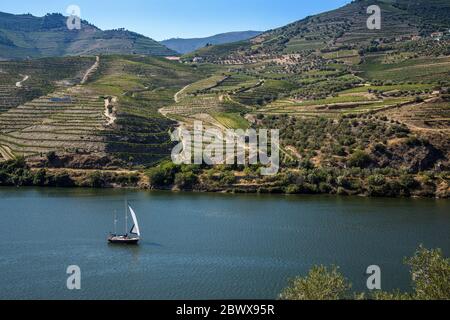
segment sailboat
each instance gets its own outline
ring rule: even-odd
[[[125,203],[125,235],[118,235],[116,231],[117,229],[117,219],[115,216],[114,222],[115,228],[115,232],[110,234],[108,238],[108,242],[114,244],[138,244],[141,236],[136,214],[132,207],[128,205],[127,200]],[[128,211],[131,216],[133,221],[133,225],[130,231],[128,233]]]

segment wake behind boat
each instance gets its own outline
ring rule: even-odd
[[[110,234],[108,238],[108,242],[112,244],[138,244],[140,239],[141,235],[136,215],[133,209],[130,207],[126,201],[125,210],[125,232],[128,232],[128,210],[130,213],[133,221],[133,225],[129,233],[122,235],[118,235],[116,231],[117,229],[117,219],[115,216],[114,222],[115,228],[115,232]]]

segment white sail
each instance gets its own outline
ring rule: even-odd
[[[141,236],[139,227],[136,215],[133,209],[129,206],[129,208],[134,224],[133,228],[131,229],[131,233],[136,234],[139,236]]]

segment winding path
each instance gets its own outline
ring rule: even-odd
[[[21,88],[23,83],[23,82],[27,81],[30,77],[31,76],[25,75],[23,79],[24,80],[22,80],[18,82],[16,82],[15,86],[19,88]]]
[[[184,87],[174,95],[174,100],[177,104],[180,101],[179,96],[181,94],[190,86],[192,85],[190,84],[188,85],[187,85]]]

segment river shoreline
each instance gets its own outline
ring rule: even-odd
[[[387,168],[383,169],[337,169],[333,168],[321,169],[283,169],[276,176],[262,176],[258,167],[226,167],[222,166],[212,167],[190,166],[185,165],[179,166],[169,162],[163,163],[156,167],[145,169],[112,169],[106,170],[86,169],[48,168],[32,168],[22,159],[18,159],[0,163],[0,186],[64,187],[107,188],[127,188],[134,189],[220,193],[243,194],[327,194],[345,196],[383,197],[398,198],[441,198],[446,199],[450,197],[450,172],[430,172],[408,173],[404,171]]]
[[[36,188],[45,190],[46,189],[50,190],[64,188],[62,189],[87,190],[91,189],[100,190],[121,190],[136,191],[159,192],[163,192],[173,194],[208,194],[212,195],[217,194],[240,195],[276,195],[293,197],[298,196],[314,196],[333,197],[356,198],[379,199],[383,198],[392,199],[415,199],[448,200],[450,197],[428,196],[413,195],[407,196],[404,195],[400,196],[376,196],[365,194],[356,194],[318,193],[298,193],[276,192],[272,192],[268,190],[263,191],[255,189],[241,190],[242,189],[237,190],[233,188],[213,190],[180,189],[175,187],[171,188],[160,188],[136,186],[110,185],[99,187],[77,186],[37,186],[35,185],[21,186],[1,185],[0,183],[0,190],[3,189],[13,188],[26,190],[27,189]]]

